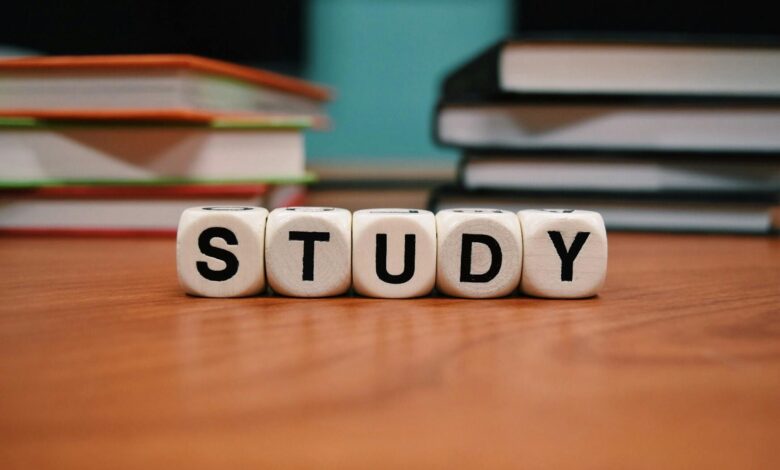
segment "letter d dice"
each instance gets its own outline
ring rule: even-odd
[[[515,292],[520,281],[522,260],[522,245],[521,228],[516,215],[512,212],[494,209],[451,209],[438,212],[436,216],[438,237],[437,288],[441,293],[452,296],[471,298],[489,298],[505,296]]]

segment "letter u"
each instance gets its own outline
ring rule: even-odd
[[[408,281],[414,276],[415,268],[415,258],[416,236],[413,234],[404,234],[404,264],[403,271],[399,274],[390,274],[387,270],[387,234],[383,233],[376,234],[376,272],[378,277],[383,281],[392,284],[402,284]]]

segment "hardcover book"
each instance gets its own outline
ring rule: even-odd
[[[297,123],[269,125],[262,123],[222,121],[205,124],[168,123],[164,126],[137,123],[83,122],[43,122],[32,120],[0,120],[0,153],[2,160],[0,167],[0,187],[22,187],[70,184],[176,184],[240,182],[265,183],[302,183],[311,181],[312,176],[305,171],[304,145],[302,132]]]
[[[608,36],[598,37],[590,36],[582,37],[550,34],[521,36],[501,42],[449,74],[442,89],[446,101],[482,101],[498,99],[505,94],[530,94],[634,96],[639,95],[690,96],[694,97],[723,96],[774,98],[780,97],[780,51],[775,44],[748,42],[738,45],[720,40],[705,41],[700,38],[698,43],[686,42],[685,38],[671,37],[666,40]]]
[[[325,124],[324,102],[330,98],[330,92],[326,88],[301,80],[271,72],[195,56],[183,55],[119,55],[115,56],[75,56],[31,57],[0,60],[0,116],[15,116],[51,119],[178,120],[208,122],[219,117],[242,116],[292,116],[321,125]]]

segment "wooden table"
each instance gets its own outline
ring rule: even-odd
[[[176,284],[173,240],[0,238],[2,302],[0,309],[0,465],[4,468],[215,468],[226,469],[270,467],[391,468],[780,468],[780,238],[623,234],[610,236],[610,264],[607,285],[599,298],[577,301],[553,301],[517,297],[487,301],[431,298],[413,300],[253,298],[216,300],[185,297]]]

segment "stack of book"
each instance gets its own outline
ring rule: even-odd
[[[566,40],[528,35],[502,42],[451,73],[445,80],[434,124],[435,137],[440,143],[463,150],[457,185],[439,188],[431,197],[430,205],[435,209],[457,206],[488,206],[516,210],[536,206],[585,208],[602,212],[610,229],[767,233],[779,229],[780,158],[780,49],[766,44],[733,45],[715,41],[693,44],[671,39],[660,41]]]
[[[200,57],[178,55],[102,56],[25,58],[0,60],[0,233],[93,233],[174,234],[181,210],[194,205],[263,205],[272,207],[300,202],[302,186],[313,178],[306,172],[303,129],[328,125],[323,106],[330,93],[324,88],[290,77]]]

